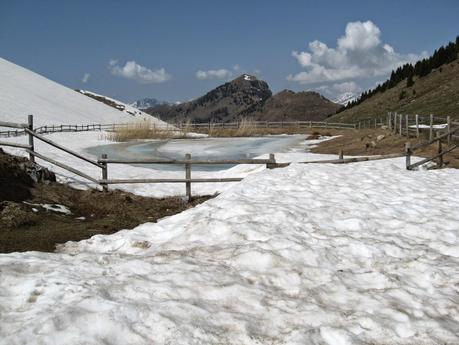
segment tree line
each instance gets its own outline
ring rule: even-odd
[[[382,93],[394,87],[400,82],[406,79],[408,88],[414,85],[414,76],[421,78],[429,74],[433,70],[438,68],[445,64],[451,63],[458,58],[459,50],[459,36],[457,36],[455,42],[448,42],[450,43],[434,51],[433,55],[418,61],[414,64],[408,63],[401,66],[391,72],[390,78],[383,83],[378,85],[373,89],[371,89],[362,93],[359,98],[338,109],[337,113],[351,108],[361,103],[367,99],[380,92]]]

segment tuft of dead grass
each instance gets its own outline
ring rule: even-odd
[[[256,134],[257,130],[256,123],[251,119],[243,118],[239,123],[238,129],[236,130],[235,135],[236,136],[242,137],[253,136]]]
[[[122,142],[138,139],[164,139],[177,137],[177,133],[173,131],[159,127],[154,123],[150,120],[140,120],[132,123],[128,123],[124,125],[119,127],[113,131],[106,133],[105,138],[111,141]]]

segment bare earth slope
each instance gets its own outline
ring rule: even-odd
[[[244,114],[252,117],[257,120],[264,121],[321,121],[331,114],[335,113],[339,106],[316,92],[294,92],[290,90],[284,90],[271,97],[258,108],[247,112]]]
[[[397,86],[382,93],[377,94],[354,107],[331,117],[330,120],[339,121],[347,121],[352,122],[356,120],[376,116],[386,115],[388,111],[395,111],[405,114],[417,114],[427,115],[432,113],[436,115],[443,116],[449,115],[459,119],[459,60],[457,60],[433,71],[425,77],[414,79],[415,83],[412,87],[406,87],[406,80],[400,82]]]

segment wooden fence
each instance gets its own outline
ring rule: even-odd
[[[35,162],[35,157],[68,171],[101,186],[104,191],[108,190],[108,185],[119,184],[144,183],[184,183],[188,200],[192,198],[191,189],[191,183],[213,183],[242,181],[241,177],[223,178],[192,178],[192,165],[248,164],[265,165],[269,169],[285,167],[292,163],[276,163],[275,154],[270,154],[268,159],[211,160],[193,160],[191,154],[186,154],[183,160],[151,159],[134,160],[130,159],[111,159],[105,153],[96,161],[86,157],[51,140],[33,129],[33,115],[28,115],[28,123],[13,123],[0,121],[0,126],[14,128],[24,131],[28,137],[28,144],[21,144],[5,141],[0,141],[0,146],[7,146],[25,149],[31,162]],[[297,164],[339,164],[401,157],[406,156],[406,169],[411,170],[427,162],[438,159],[440,168],[443,164],[443,155],[457,148],[459,144],[451,145],[455,133],[459,131],[459,123],[451,122],[451,125],[458,125],[458,128],[448,128],[448,132],[429,141],[412,147],[408,142],[404,152],[375,156],[344,158],[343,151],[339,153],[338,159],[310,161],[297,162]],[[185,169],[185,177],[172,179],[165,178],[127,179],[109,179],[108,174],[108,164],[168,164],[183,165]],[[42,141],[81,160],[91,164],[101,169],[101,178],[95,178],[73,167],[36,152],[34,143],[35,139]],[[438,154],[433,157],[411,164],[411,155],[416,150],[434,143],[438,143]],[[442,150],[442,142],[445,138],[449,146],[446,150]]]
[[[175,124],[175,128],[182,129],[186,128],[189,129],[201,130],[222,129],[238,129],[246,125],[250,126],[250,127],[259,129],[278,128],[319,128],[342,129],[353,129],[357,128],[357,124],[351,123],[344,123],[321,121],[239,121],[237,122],[217,122],[195,123],[183,122]]]
[[[437,137],[430,140],[426,142],[418,144],[412,147],[408,141],[405,145],[406,165],[407,170],[412,170],[422,165],[436,160],[437,166],[439,168],[443,167],[444,163],[444,155],[454,150],[459,147],[459,144],[452,143],[454,138],[455,138],[454,134],[459,133],[459,123],[451,122],[450,121],[450,125],[457,125],[458,127],[454,128],[448,126],[447,132],[443,134],[437,133]],[[424,148],[433,144],[437,142],[437,154],[432,157],[426,158],[415,163],[411,163],[411,157],[414,152],[419,149]],[[442,140],[446,140],[447,148],[444,148]]]
[[[352,123],[340,123],[320,121],[254,121],[249,124],[255,128],[319,128],[342,129],[355,129],[359,125]],[[128,123],[120,124],[100,124],[78,125],[48,125],[34,128],[34,132],[41,134],[64,132],[99,131],[114,131],[132,125]],[[229,122],[225,123],[221,122],[199,123],[176,123],[176,125],[165,123],[165,125],[157,124],[153,124],[153,128],[166,131],[188,130],[225,129],[238,129],[245,123],[241,121],[239,122]],[[28,134],[23,127],[12,127],[19,129],[3,131],[0,131],[0,137],[14,137]]]
[[[442,117],[431,114],[428,116],[401,114],[394,112],[389,112],[387,116],[387,127],[394,133],[408,138],[413,137],[419,138],[423,132],[429,141],[434,139],[437,132],[446,130],[454,125],[450,116]]]

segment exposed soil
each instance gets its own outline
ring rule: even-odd
[[[161,218],[181,212],[207,200],[212,197],[197,197],[190,204],[178,197],[160,199],[143,197],[125,192],[113,190],[108,192],[102,192],[94,190],[82,191],[54,182],[43,182],[35,183],[22,169],[20,164],[25,161],[0,153],[0,252],[27,251],[33,250],[40,251],[54,251],[56,244],[85,239],[97,234],[110,234],[123,229],[131,229],[140,224],[148,222],[155,222]],[[57,205],[64,205],[71,213],[67,214],[59,212],[63,208]]]
[[[404,146],[407,141],[411,142],[412,146],[428,140],[425,135],[419,139],[415,138],[407,138],[392,133],[388,130],[380,129],[366,129],[362,130],[344,130],[340,131],[324,130],[318,130],[315,132],[324,135],[330,134],[335,135],[341,135],[337,138],[323,142],[311,150],[313,153],[334,154],[338,155],[340,150],[343,150],[344,157],[349,156],[379,155],[404,152]],[[444,164],[448,167],[455,168],[459,168],[459,148],[444,156]],[[438,149],[436,143],[414,152],[413,155],[426,158],[435,156]],[[448,146],[443,144],[445,149]]]

